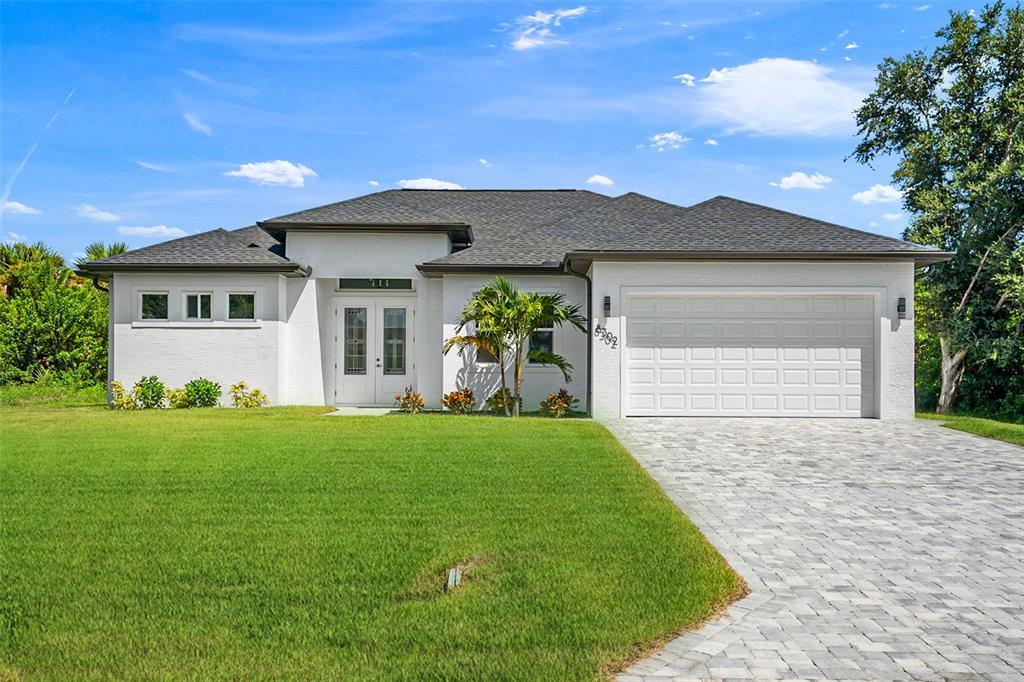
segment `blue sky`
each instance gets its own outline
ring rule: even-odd
[[[870,169],[845,160],[856,144],[851,110],[871,87],[875,63],[932,45],[951,8],[971,6],[921,0],[917,2],[591,3],[132,3],[4,3],[0,17],[3,50],[0,113],[2,128],[3,240],[45,241],[69,257],[93,240],[124,240],[134,247],[216,227],[237,227],[277,215],[386,188],[452,183],[467,188],[587,188],[613,195],[633,190],[687,206],[720,193],[894,236],[906,226],[898,195],[888,187],[890,163]]]

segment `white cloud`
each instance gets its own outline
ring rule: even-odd
[[[604,186],[611,186],[615,183],[612,179],[606,176],[598,174],[596,174],[587,179],[587,184],[592,184]]]
[[[875,184],[867,190],[853,194],[851,199],[863,204],[888,203],[899,201],[902,197],[902,192],[890,185]]]
[[[916,6],[914,9],[915,12],[927,11],[931,6],[927,4],[923,4],[923,5]]]
[[[199,119],[196,115],[189,112],[183,112],[183,118],[192,130],[208,136],[212,136],[212,128],[208,125]]]
[[[563,20],[575,19],[587,13],[588,8],[582,5],[571,9],[558,9],[551,12],[536,11],[532,14],[516,18],[515,39],[509,44],[514,50],[523,51],[535,48],[567,44],[566,40],[559,39],[549,27],[560,27]]]
[[[848,62],[852,61],[852,58],[848,56],[844,56],[843,59],[846,62]]]
[[[713,146],[718,146],[718,141],[712,138],[708,138],[704,141],[703,145]]]
[[[139,166],[145,169],[160,172],[174,172],[174,168],[160,164],[159,164],[138,160],[134,162]]]
[[[283,160],[275,160],[266,162],[242,163],[237,170],[225,172],[224,175],[245,178],[260,185],[278,185],[296,188],[303,187],[307,176],[317,176],[316,172],[306,166]]]
[[[375,180],[371,180],[367,183],[374,187],[378,187],[380,185],[379,181]]]
[[[698,103],[704,118],[713,122],[724,122],[729,125],[728,132],[742,132],[770,135],[824,135],[850,132],[853,127],[853,112],[860,104],[865,94],[862,90],[834,77],[832,69],[810,61],[781,58],[762,59],[735,67],[713,69],[701,82],[707,84],[700,88]]]
[[[771,182],[770,185],[778,187],[783,190],[796,189],[812,189],[816,190],[823,189],[832,181],[832,178],[824,174],[816,173],[809,175],[803,172],[797,171],[787,176],[783,177],[779,182]]]
[[[868,225],[873,228],[877,228],[881,225],[876,221],[870,221]]]
[[[120,220],[121,216],[111,212],[102,210],[91,204],[82,204],[71,208],[76,211],[76,214],[80,217],[99,222],[112,222]]]
[[[890,213],[884,213],[881,217],[886,220],[891,221],[896,221],[900,220],[904,217],[904,213],[900,212],[894,212]]]
[[[118,234],[122,236],[156,237],[171,238],[176,238],[186,236],[186,231],[177,227],[169,227],[165,225],[156,225],[154,226],[119,226],[117,229]]]
[[[493,165],[490,161],[484,158],[479,158],[478,161],[479,164],[484,167],[492,167]]]
[[[674,79],[679,80],[682,85],[686,87],[695,87],[695,77],[691,74],[687,73],[683,73],[672,77]]]
[[[675,131],[659,133],[648,138],[651,148],[661,152],[673,149],[678,149],[684,144],[692,140]]]
[[[416,179],[401,179],[397,184],[404,189],[426,189],[449,190],[457,190],[464,189],[461,185],[452,182],[430,178],[418,178]]]
[[[27,242],[27,236],[13,231],[7,232],[3,241],[7,244],[22,243]]]
[[[837,39],[840,39],[846,37],[850,33],[849,29],[844,29],[844,30],[837,34]]]
[[[851,49],[856,49],[860,47],[858,43],[854,42],[851,42],[846,45],[844,49],[850,50]]]
[[[17,214],[36,215],[43,213],[38,209],[27,205],[21,202],[8,200],[3,202],[1,213]]]

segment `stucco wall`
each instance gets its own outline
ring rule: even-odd
[[[241,275],[116,274],[112,279],[110,376],[129,388],[143,375],[156,375],[169,387],[179,387],[200,376],[218,382],[225,392],[234,383],[244,380],[251,386],[263,389],[274,403],[280,402],[280,348],[282,331],[280,275]],[[256,291],[256,322],[227,321],[226,308],[227,291]],[[139,294],[143,291],[168,292],[169,318],[168,322],[150,322],[139,319]],[[183,296],[186,291],[212,292],[212,322],[188,322],[183,319]]]
[[[878,343],[879,371],[879,417],[883,419],[910,419],[914,413],[913,267],[911,263],[729,263],[714,262],[694,263],[627,263],[597,262],[592,267],[594,323],[603,325],[620,339],[620,349],[614,349],[603,343],[595,342],[593,353],[593,413],[598,419],[614,419],[622,416],[620,401],[621,346],[626,342],[622,320],[623,290],[630,287],[694,287],[737,288],[752,287],[865,288],[882,290],[880,300],[881,322]],[[896,307],[899,296],[907,299],[907,320],[896,320]],[[611,316],[604,317],[603,296],[611,296]]]
[[[565,387],[580,400],[579,408],[583,409],[586,399],[587,335],[567,325],[555,331],[555,352],[565,356],[575,369],[571,382],[567,386],[560,371],[551,367],[527,365],[524,371],[523,396],[525,410],[537,410],[540,401],[550,393]],[[443,360],[443,393],[467,386],[473,388],[480,404],[500,386],[500,378],[496,366],[474,364],[472,351],[461,354],[454,348]],[[443,279],[442,339],[456,335],[457,318],[469,297],[493,277],[484,275],[446,275]],[[581,278],[569,275],[537,276],[532,274],[507,277],[522,289],[544,293],[563,292],[570,302],[586,309],[586,282]],[[510,382],[512,373],[510,368],[507,373]]]
[[[416,265],[448,255],[451,246],[445,233],[411,234],[384,234],[294,230],[288,233],[286,241],[286,255],[290,260],[312,268],[312,276],[316,278],[369,277],[420,278]]]

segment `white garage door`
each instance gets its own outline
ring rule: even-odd
[[[874,417],[874,297],[847,295],[708,295],[689,293],[630,294],[626,299],[626,330],[624,396],[627,416],[774,416]]]

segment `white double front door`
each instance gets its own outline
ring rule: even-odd
[[[337,335],[336,380],[336,403],[351,405],[394,405],[394,396],[408,386],[416,387],[413,357],[414,305],[399,299],[387,300],[339,299],[336,303]]]

